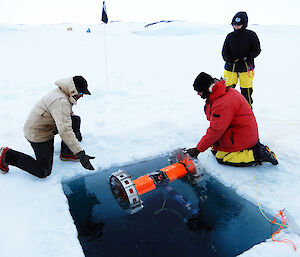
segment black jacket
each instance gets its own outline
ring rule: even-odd
[[[250,30],[246,29],[247,24],[240,29],[232,32],[228,34],[225,40],[222,51],[222,55],[225,62],[225,69],[229,71],[233,71],[233,65],[235,62],[234,72],[246,72],[248,67],[250,70],[250,64],[253,68],[255,67],[254,62],[254,58],[258,56],[261,52],[260,43],[256,33]],[[242,58],[247,57],[246,63]]]

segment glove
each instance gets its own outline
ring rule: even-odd
[[[80,159],[80,162],[82,166],[86,169],[90,170],[94,170],[94,168],[91,164],[89,160],[92,159],[96,158],[94,157],[92,157],[85,154],[85,151],[82,151],[78,152],[75,156]]]
[[[199,154],[200,153],[197,148],[189,148],[191,149],[187,149],[186,152],[191,156],[189,157],[197,158],[197,157]]]

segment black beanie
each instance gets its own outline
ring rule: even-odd
[[[74,76],[73,79],[73,81],[78,92],[79,93],[81,93],[91,95],[91,94],[87,88],[88,86],[87,81],[81,76]]]
[[[232,20],[231,26],[232,25],[243,25],[243,28],[246,28],[248,24],[248,17],[246,12],[239,12],[237,13],[236,13]]]
[[[203,92],[207,91],[211,84],[213,84],[214,80],[210,75],[204,72],[201,72],[196,78],[193,85],[195,91],[199,92]]]

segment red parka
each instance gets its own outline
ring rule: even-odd
[[[224,79],[215,83],[213,87],[210,95],[206,102],[204,110],[208,120],[210,121],[210,126],[207,130],[206,133],[198,143],[197,148],[200,152],[203,152],[213,145],[214,150],[229,152],[235,152],[247,149],[253,147],[256,143],[258,139],[258,129],[255,117],[249,104],[239,92],[232,88],[226,88]]]

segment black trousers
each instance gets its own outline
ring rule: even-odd
[[[72,122],[72,128],[78,141],[81,142],[82,140],[82,136],[80,130],[81,120],[79,116],[73,115],[71,116]],[[61,154],[64,155],[73,155],[73,153],[66,144],[62,141],[61,144]]]
[[[44,178],[50,175],[52,170],[53,159],[54,147],[54,139],[45,142],[39,143],[34,143],[30,142],[35,154],[36,159],[26,154],[16,151],[12,149],[8,150],[5,156],[5,162],[6,164],[15,166],[35,176],[40,178]]]
[[[45,142],[37,143],[30,142],[35,154],[36,159],[26,154],[16,151],[12,149],[8,150],[5,156],[5,162],[6,164],[15,166],[35,176],[40,178],[44,178],[50,175],[52,170],[54,149],[54,139]],[[80,117],[78,116],[72,115],[72,127],[75,134],[78,140],[81,141],[82,139],[80,131]],[[62,141],[61,145],[62,147],[61,151],[66,151],[66,152],[70,151],[72,153],[70,149]]]
[[[245,98],[251,107],[252,109],[253,100],[252,98],[253,88],[241,88],[241,93]]]

